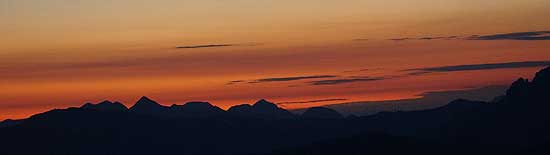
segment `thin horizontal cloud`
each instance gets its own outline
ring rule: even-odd
[[[242,46],[256,46],[264,44],[262,43],[241,43],[239,44],[213,44],[195,45],[185,45],[177,46],[174,48],[181,49],[189,49],[206,48],[214,48],[225,47]]]
[[[317,79],[330,78],[334,78],[339,77],[336,75],[313,75],[309,76],[301,76],[283,77],[278,77],[266,78],[251,80],[238,80],[230,81],[226,84],[229,85],[241,83],[247,83],[252,84],[259,83],[278,82],[283,82],[294,81],[310,79]]]
[[[400,41],[417,40],[449,40],[458,39],[461,37],[457,36],[441,36],[437,37],[428,37],[412,38],[408,38],[410,37],[404,38],[397,38],[387,39],[389,40],[396,41]]]
[[[525,61],[521,62],[514,62],[498,63],[476,64],[458,65],[450,66],[430,67],[424,68],[408,69],[403,71],[414,71],[410,73],[408,74],[410,75],[418,75],[430,73],[435,72],[451,72],[462,71],[485,70],[502,69],[515,68],[522,68],[533,67],[548,66],[550,65],[550,61]]]
[[[235,81],[230,81],[225,85],[231,85],[240,83],[247,82],[243,80],[233,80]]]
[[[350,83],[361,82],[365,82],[383,80],[387,78],[379,77],[357,77],[355,78],[351,77],[349,78],[336,79],[328,80],[324,80],[312,81],[308,82],[308,84],[313,85],[333,85]]]
[[[458,36],[449,36],[445,37],[427,37],[417,38],[420,40],[439,40],[437,39],[441,40],[442,39],[447,40],[456,39],[460,37]]]
[[[414,38],[395,38],[391,39],[389,39],[387,40],[400,41],[411,40]]]
[[[523,32],[505,33],[501,34],[483,35],[474,35],[462,37],[463,36],[446,36],[432,37],[428,37],[410,38],[412,37],[396,38],[389,39],[387,40],[398,41],[421,40],[453,40],[457,39],[464,40],[527,40],[525,41],[534,40],[550,40],[550,31],[532,31],[528,32]]]
[[[286,102],[282,102],[276,103],[280,105],[296,104],[300,104],[315,103],[325,102],[336,101],[345,101],[349,99],[337,98],[333,98],[335,99],[326,99],[316,100],[302,101]]]
[[[190,49],[203,48],[207,48],[222,47],[226,47],[235,46],[238,44],[209,44],[205,45],[188,45],[176,46],[176,48],[181,49]]]
[[[313,76],[305,76],[287,77],[269,78],[259,79],[255,81],[260,82],[275,82],[292,81],[298,80],[311,79],[328,78],[330,78],[339,77],[335,75],[315,75]]]
[[[485,35],[483,36],[475,35],[468,38],[466,39],[470,40],[550,40],[550,31],[533,31],[531,32],[523,32],[509,33],[503,34]]]

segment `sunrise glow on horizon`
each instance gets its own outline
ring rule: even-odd
[[[550,0],[502,0],[498,1],[460,0],[357,0],[343,1],[239,0],[230,1],[208,0],[170,0],[164,1],[132,0],[103,1],[65,0],[39,1],[0,0],[0,95],[0,120],[24,118],[50,109],[80,106],[87,102],[99,102],[105,100],[119,101],[130,107],[142,96],[147,96],[165,105],[180,104],[191,101],[207,101],[224,109],[243,103],[252,103],[259,99],[270,100],[285,108],[293,109],[347,102],[391,100],[414,98],[425,92],[462,89],[498,85],[508,85],[519,77],[531,78],[535,72],[550,64],[550,40],[550,21]]]

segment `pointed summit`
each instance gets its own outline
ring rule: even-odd
[[[264,99],[261,99],[257,101],[256,104],[261,103],[272,103]]]
[[[112,104],[114,103],[108,100],[106,100],[97,104]]]
[[[145,96],[143,96],[135,103],[138,104],[159,104],[154,101]]]
[[[160,104],[159,104],[155,101],[145,96],[142,96],[136,103],[132,108],[137,107],[135,106],[148,105],[159,105],[160,107]]]
[[[163,106],[145,96],[142,96],[136,103],[136,104],[129,109],[132,113],[133,112],[144,114],[159,114],[166,111],[169,108],[164,106]]]

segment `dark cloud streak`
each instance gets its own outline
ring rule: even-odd
[[[224,47],[237,46],[237,44],[210,44],[206,45],[190,45],[176,46],[176,48],[181,49],[188,49],[205,48],[209,48],[220,47]]]
[[[304,76],[288,77],[284,77],[270,78],[258,79],[254,81],[260,83],[267,82],[279,82],[292,81],[308,79],[315,79],[326,78],[330,78],[339,77],[335,75],[314,75],[312,76]]]
[[[435,72],[451,72],[462,71],[485,70],[502,69],[517,68],[522,68],[533,67],[548,66],[550,65],[550,61],[525,61],[521,62],[513,62],[499,63],[477,64],[458,65],[452,66],[429,67],[427,68],[420,68],[404,70],[405,71],[414,71],[410,73],[408,74],[410,75],[418,75],[430,73]]]
[[[389,40],[396,41],[400,41],[417,40],[449,40],[458,39],[461,37],[457,36],[445,36],[443,37],[428,37],[412,38],[398,38],[388,39]]]
[[[372,70],[370,69],[359,69],[357,70],[348,70],[341,72],[343,73],[347,73],[360,72],[364,72]]]
[[[460,36],[435,37],[431,37],[409,38],[411,37],[397,38],[389,39],[387,40],[398,41],[420,40],[453,40],[457,39],[464,40],[522,40],[526,41],[539,40],[550,40],[550,31],[532,31],[530,32],[525,32],[505,33],[501,34],[483,35],[474,35],[462,37]]]
[[[295,104],[299,104],[316,103],[324,102],[337,101],[345,101],[349,99],[337,98],[333,98],[335,99],[326,99],[316,100],[304,101],[288,102],[282,102],[276,103],[280,105]]]
[[[345,78],[341,79],[325,80],[314,81],[308,82],[308,84],[313,85],[333,85],[349,83],[362,82],[376,81],[380,80],[384,80],[387,78],[379,77],[375,77],[371,78],[367,77],[363,77],[361,78]]]
[[[302,76],[284,77],[279,77],[267,78],[252,80],[238,80],[230,81],[226,84],[229,85],[240,83],[247,83],[252,84],[259,83],[278,82],[283,82],[294,81],[310,79],[316,79],[333,78],[340,77],[336,75],[314,75],[310,76]]]
[[[390,39],[388,40],[399,41],[411,40],[414,38],[392,38],[394,39]]]
[[[231,85],[241,83],[246,81],[242,80],[233,80],[235,81],[230,81],[227,83],[225,84],[227,85]]]
[[[530,32],[519,32],[515,33],[497,34],[491,35],[479,36],[475,35],[468,38],[466,39],[471,40],[550,40],[550,31],[534,31]]]

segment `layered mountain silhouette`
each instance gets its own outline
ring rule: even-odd
[[[0,124],[0,154],[194,154],[216,154],[314,154],[318,155],[329,154],[474,154],[548,154],[550,145],[550,95],[550,68],[546,68],[536,73],[532,81],[522,78],[512,83],[505,95],[499,97],[491,102],[473,101],[458,99],[440,107],[415,111],[382,112],[374,115],[355,117],[345,117],[331,109],[323,107],[310,108],[300,115],[291,113],[266,100],[260,100],[252,105],[246,104],[234,106],[225,111],[207,102],[191,102],[181,105],[164,106],[146,97],[139,99],[136,104],[127,109],[122,103],[106,101],[96,104],[86,104],[78,108],[58,109],[35,115],[27,119],[17,120],[6,120]]]
[[[251,105],[249,104],[244,104],[231,107],[228,111],[224,111],[224,110],[207,102],[189,102],[182,105],[174,104],[170,106],[164,106],[153,100],[143,95],[132,107],[128,108],[119,102],[112,102],[107,100],[96,104],[87,103],[80,107],[80,109],[91,110],[103,112],[128,112],[136,114],[165,118],[180,118],[184,117],[189,118],[222,117],[242,117],[258,119],[288,119],[298,117],[287,110],[279,107],[275,104],[264,99],[262,99]]]

